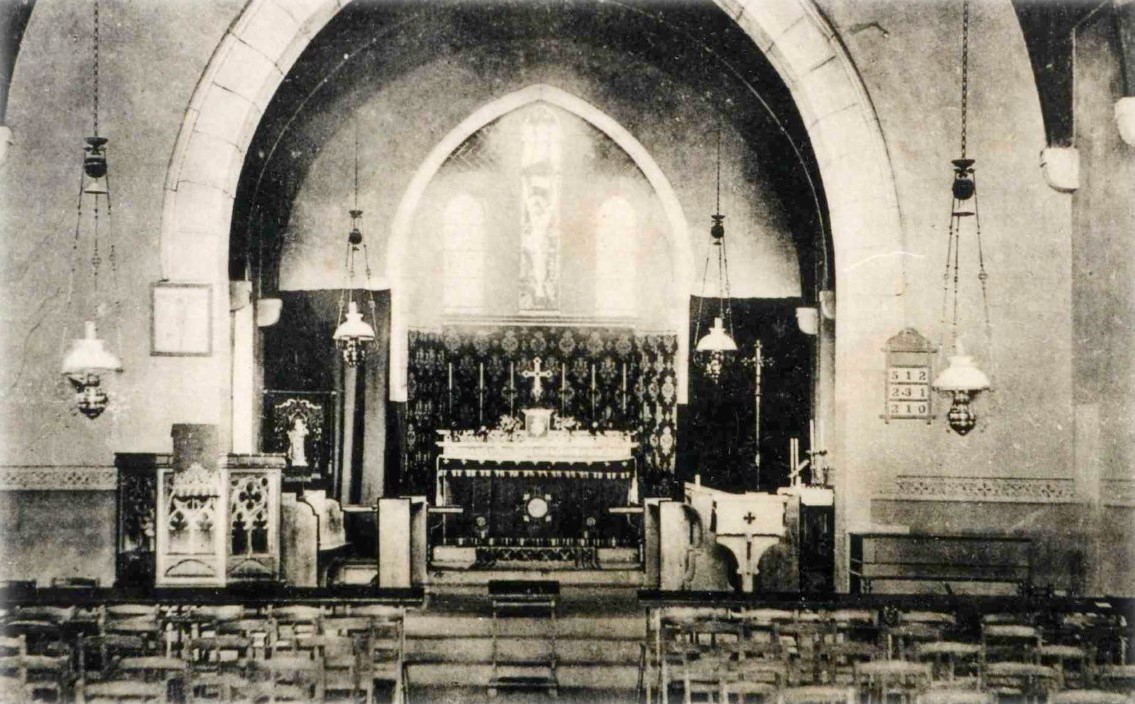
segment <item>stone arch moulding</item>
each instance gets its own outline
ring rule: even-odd
[[[870,482],[854,479],[870,463],[866,429],[871,414],[849,412],[868,403],[865,398],[878,384],[880,344],[904,321],[904,241],[893,172],[880,125],[862,81],[842,42],[810,0],[714,0],[765,53],[788,87],[805,122],[818,161],[828,203],[839,292],[833,408],[844,408],[840,426],[827,433],[830,460],[837,469],[837,566],[846,565],[843,536],[848,526],[867,522]],[[349,0],[249,0],[214,52],[194,92],[174,146],[164,190],[160,243],[162,277],[167,280],[209,282],[217,288],[213,338],[220,350],[230,349],[233,340],[226,301],[228,240],[234,195],[245,153],[265,107],[294,62],[312,39]],[[237,444],[237,417],[252,407],[251,389],[232,375],[222,385],[222,408],[232,399],[233,438]],[[234,350],[217,362],[219,375],[225,359],[252,359]],[[837,577],[845,584],[845,571]]]
[[[387,268],[386,275],[391,284],[390,397],[392,401],[407,401],[408,323],[406,309],[405,282],[406,273],[402,266],[411,234],[413,216],[429,184],[448,158],[463,142],[480,129],[507,114],[530,104],[541,102],[561,108],[584,120],[611,138],[634,162],[644,175],[661,202],[668,225],[667,234],[672,253],[673,296],[671,325],[680,333],[688,328],[688,299],[693,281],[694,267],[687,222],[679,201],[669,181],[642,144],[620,124],[590,103],[551,85],[534,84],[491,101],[475,111],[453,129],[432,149],[413,176],[400,201],[392,223],[386,258]],[[686,403],[688,380],[684,362],[688,353],[686,336],[678,334],[679,403]]]

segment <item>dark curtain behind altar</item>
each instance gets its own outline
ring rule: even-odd
[[[731,299],[733,334],[739,348],[736,363],[726,365],[719,384],[711,383],[698,363],[696,336],[706,334],[719,308],[718,299],[691,298],[689,406],[680,418],[678,473],[687,482],[700,473],[702,484],[723,490],[771,490],[789,483],[789,438],[800,437],[801,453],[808,448],[808,428],[811,415],[813,366],[815,339],[799,331],[794,310],[801,305],[800,299]],[[760,418],[760,468],[755,464],[758,440],[756,432],[754,350],[758,338],[762,346]],[[699,308],[703,316],[699,332],[696,327]]]
[[[537,403],[531,396],[532,383],[520,374],[533,368],[535,357],[553,374],[544,383],[545,394],[539,403],[579,422],[580,427],[631,431],[639,446],[636,457],[643,497],[671,494],[676,465],[676,429],[679,415],[677,405],[676,334],[639,332],[631,328],[609,327],[498,324],[482,326],[452,325],[436,330],[409,330],[408,401],[400,418],[403,448],[401,492],[432,495],[437,456],[437,430],[491,428],[498,425],[502,416],[515,415]]]
[[[336,467],[336,437],[340,431],[338,417],[342,393],[341,383],[342,365],[332,338],[342,296],[342,290],[280,291],[283,307],[280,319],[273,327],[261,328],[264,401],[262,406],[261,449],[267,452],[284,452],[288,446],[283,415],[301,407],[310,413],[306,443],[308,457],[328,490]],[[389,291],[377,291],[373,293],[376,306],[376,341],[368,350],[364,371],[357,376],[353,464],[356,470],[351,490],[352,503],[372,504],[390,488],[382,486],[386,471],[388,423],[387,410],[389,368],[390,300]],[[365,300],[365,294],[355,293],[356,302]],[[368,313],[367,322],[375,325]]]

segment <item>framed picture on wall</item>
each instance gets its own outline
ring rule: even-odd
[[[212,352],[212,327],[211,323],[212,287],[208,284],[156,282],[152,286],[151,355],[156,356],[209,356]]]

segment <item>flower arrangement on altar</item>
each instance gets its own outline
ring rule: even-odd
[[[448,431],[448,439],[453,442],[523,442],[532,440],[533,436],[526,427],[523,419],[506,414],[501,416],[495,427],[481,426],[477,429],[453,430]],[[572,416],[551,414],[550,431],[561,437],[565,436],[569,439],[576,437],[577,432],[584,436],[594,436],[610,434],[625,435],[625,433],[615,430],[600,422],[584,423]]]

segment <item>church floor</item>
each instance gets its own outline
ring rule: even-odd
[[[407,704],[527,704],[558,702],[564,704],[632,704],[638,701],[633,690],[595,688],[560,688],[554,698],[546,692],[501,692],[492,698],[484,687],[422,687],[408,691]]]
[[[553,619],[545,617],[501,617],[495,625],[495,671],[492,604],[483,586],[477,593],[464,589],[441,589],[430,593],[424,609],[407,612],[405,619],[407,693],[411,702],[507,702],[554,701],[546,691],[501,691],[491,697],[490,684],[495,676],[548,676],[554,654],[558,702],[634,702],[639,682],[639,669],[647,622],[635,590],[626,587],[564,586]]]

